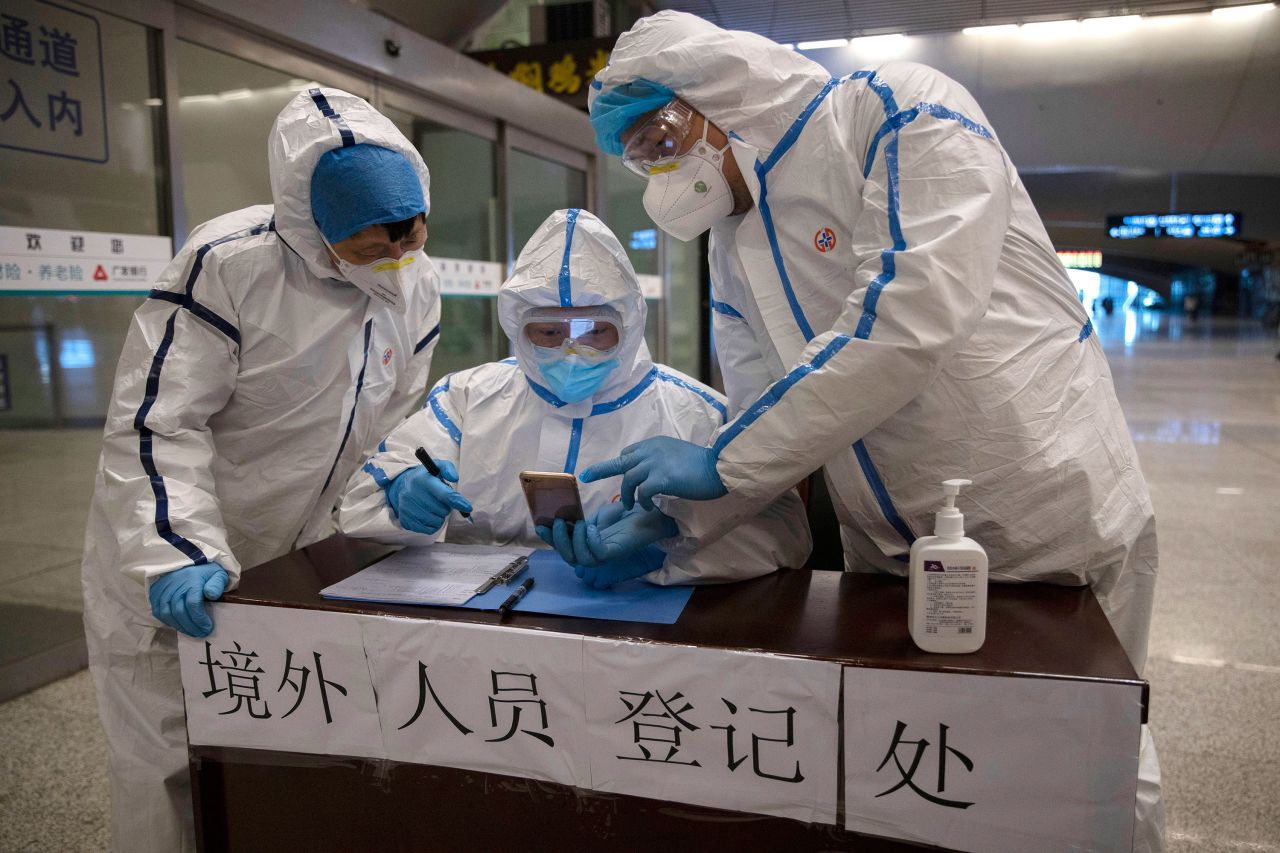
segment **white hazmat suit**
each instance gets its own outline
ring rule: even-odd
[[[197,227],[134,316],[119,363],[90,514],[82,572],[89,657],[110,754],[114,845],[121,852],[194,850],[184,711],[174,631],[152,618],[146,589],[155,578],[192,563],[218,562],[235,586],[242,571],[335,532],[334,510],[347,480],[385,433],[416,405],[424,393],[439,322],[439,284],[429,263],[415,265],[402,315],[337,277],[312,216],[309,179],[322,153],[345,144],[369,143],[397,151],[412,163],[427,197],[429,174],[422,158],[390,121],[361,99],[333,89],[300,92],[281,112],[269,137],[269,160],[274,206],[260,205],[222,216]]]
[[[971,478],[963,499],[967,534],[987,548],[992,580],[1090,585],[1139,674],[1144,667],[1156,569],[1154,514],[1100,344],[1014,167],[975,100],[962,86],[928,67],[901,61],[834,79],[817,63],[757,35],[723,30],[689,14],[664,12],[643,19],[619,38],[608,65],[592,82],[592,96],[642,78],[667,87],[730,136],[730,147],[755,204],[711,228],[710,259],[716,342],[734,417],[711,442],[727,496],[711,501],[661,500],[686,537],[708,542],[821,463],[840,522],[849,568],[907,573],[906,555],[915,537],[930,534],[944,478]],[[1145,734],[1138,810],[1148,830],[1160,822],[1154,752]]]
[[[614,235],[593,214],[575,209],[553,213],[528,241],[498,296],[499,322],[515,345],[516,358],[453,373],[434,386],[423,409],[393,431],[351,481],[339,519],[344,533],[404,544],[423,544],[442,537],[450,542],[546,547],[535,533],[517,475],[524,469],[573,473],[618,454],[625,446],[650,436],[667,435],[704,444],[723,425],[727,411],[722,397],[696,380],[651,360],[644,337],[646,307],[634,270]],[[527,314],[536,308],[606,306],[621,317],[618,364],[594,395],[575,403],[565,403],[537,380],[542,377],[529,340],[522,332]],[[797,494],[788,490],[729,535],[690,557],[669,556],[664,566],[643,577],[660,584],[741,580],[805,562],[810,548],[809,529]],[[454,462],[460,477],[456,489],[473,504],[472,525],[454,518],[434,537],[402,529],[386,499],[385,490],[402,471],[418,465],[413,451],[421,445],[436,459]],[[584,510],[588,516],[616,497],[616,482],[579,484]]]

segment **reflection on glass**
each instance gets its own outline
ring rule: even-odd
[[[147,28],[113,16],[94,12],[100,24],[109,155],[104,164],[0,147],[0,225],[153,234],[163,233],[159,208],[156,138],[157,108],[161,103],[154,88]],[[12,89],[0,78],[0,101],[7,107]],[[10,30],[5,26],[6,50]]]
[[[667,364],[706,382],[710,377],[700,375],[699,355],[703,333],[701,305],[705,294],[709,294],[709,283],[701,278],[702,260],[706,251],[705,236],[687,243],[668,237],[666,259],[669,287]]]
[[[466,260],[497,261],[497,202],[494,143],[476,135],[425,120],[400,109],[385,107],[383,111],[421,152],[431,174],[427,251],[429,256]],[[430,377],[433,382],[450,373],[504,357],[507,349],[506,340],[497,327],[494,297],[453,295],[442,298],[441,335],[434,351]]]
[[[186,225],[189,230],[210,219],[255,204],[272,203],[267,156],[267,137],[278,113],[298,91],[316,84],[179,39],[177,53],[179,116],[183,158],[182,167]]]
[[[0,225],[143,234],[162,234],[157,141],[158,108],[162,103],[155,88],[148,28],[97,11],[93,14],[101,27],[109,157],[106,163],[92,163],[0,147]],[[0,413],[0,427],[69,424],[98,425],[105,417],[116,364],[131,315],[142,297],[97,295],[0,296],[0,324],[8,328],[12,409]],[[81,349],[63,347],[64,336],[73,328],[75,337],[88,343],[95,358],[86,363]],[[64,374],[65,369],[77,371],[73,379]]]
[[[514,149],[510,158],[510,172],[511,204],[513,219],[513,255],[518,255],[519,251],[547,217],[555,210],[586,206],[586,175],[582,171]]]
[[[659,275],[658,231],[643,207],[642,199],[645,188],[645,181],[625,168],[617,157],[608,157],[606,161],[607,224],[624,247],[637,273]],[[659,361],[667,357],[661,339],[663,305],[661,300],[650,299],[646,301],[647,308],[645,338],[653,357]]]
[[[6,365],[6,408],[0,412],[0,503],[4,503],[0,527],[0,694],[14,687],[6,665],[18,661],[26,676],[48,681],[80,666],[73,649],[83,641],[79,563],[96,463],[116,365],[131,316],[142,297],[70,294],[57,296],[0,295],[0,352]],[[100,25],[106,120],[106,162],[95,163],[0,147],[0,225],[147,235],[163,234],[158,139],[158,78],[148,28],[97,10],[88,10]],[[4,53],[10,51],[11,22],[6,19]],[[5,94],[11,88],[0,78]]]
[[[1221,444],[1221,423],[1216,421],[1206,421],[1174,419],[1152,423],[1136,421],[1130,424],[1131,437],[1135,443],[1213,445]]]

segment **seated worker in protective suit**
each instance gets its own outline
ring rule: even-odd
[[[523,469],[573,473],[649,436],[668,435],[691,441],[706,441],[726,420],[724,399],[701,383],[651,360],[644,338],[646,307],[635,272],[615,236],[591,213],[574,209],[554,212],[530,239],[498,296],[499,318],[517,357],[453,373],[432,389],[426,406],[390,433],[377,452],[351,479],[339,516],[344,533],[406,544],[423,544],[439,537],[457,543],[540,545],[517,476]],[[789,490],[715,545],[695,554],[665,554],[659,544],[625,559],[576,566],[579,577],[598,589],[639,575],[659,584],[737,580],[769,573],[780,566],[802,566],[810,550],[809,530],[798,496]],[[583,507],[588,516],[616,500],[616,485],[600,483],[581,487]],[[414,457],[420,445],[436,460],[446,483],[430,475]],[[444,523],[454,510],[471,513],[471,523]],[[578,524],[574,534],[586,535],[586,524]],[[620,503],[607,510],[621,517]]]
[[[334,532],[334,512],[347,480],[385,433],[417,405],[425,390],[440,314],[439,283],[423,252],[430,175],[422,158],[392,123],[360,98],[330,88],[301,92],[280,112],[268,140],[273,205],[259,205],[224,215],[197,227],[135,314],[119,362],[88,526],[82,575],[88,654],[109,749],[114,847],[122,852],[195,850],[183,699],[176,648],[177,631],[203,637],[214,628],[204,604],[236,585],[241,572]]]

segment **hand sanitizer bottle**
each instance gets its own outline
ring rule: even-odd
[[[988,560],[985,551],[978,543],[964,536],[964,518],[954,504],[961,487],[971,485],[971,481],[960,479],[944,481],[945,505],[935,515],[934,535],[917,539],[910,549],[908,628],[913,641],[923,651],[934,653],[969,653],[978,650],[985,641],[987,606]]]

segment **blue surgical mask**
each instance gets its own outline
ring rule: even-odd
[[[539,369],[550,390],[560,399],[569,403],[576,402],[590,397],[601,387],[608,376],[619,364],[617,357],[603,362],[592,363],[577,355],[567,355],[560,359],[540,363]]]

